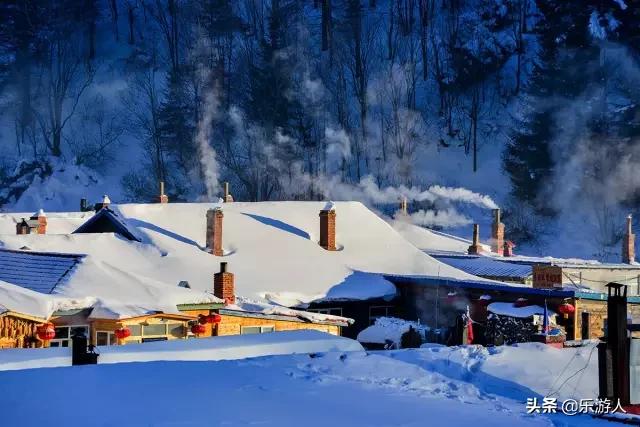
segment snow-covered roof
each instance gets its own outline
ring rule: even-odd
[[[87,233],[106,232],[105,230],[118,234],[130,240],[140,241],[140,239],[126,222],[119,214],[108,207],[103,207],[93,216],[74,231],[74,233]]]
[[[440,253],[444,252],[453,253],[466,254],[470,245],[472,244],[471,240],[466,239],[456,236],[413,224],[400,217],[390,222],[393,228],[407,240],[420,249],[428,253]],[[491,250],[490,246],[481,243],[482,248],[488,252]]]
[[[224,256],[217,257],[204,250],[206,237],[206,211],[219,204],[203,203],[142,204],[110,205],[111,209],[142,242],[130,241],[112,233],[88,234],[69,234],[79,226],[77,218],[88,219],[85,213],[49,213],[49,223],[46,235],[15,235],[15,215],[0,215],[0,241],[5,248],[16,249],[26,246],[36,251],[66,252],[88,254],[63,286],[57,286],[54,293],[71,297],[92,296],[111,303],[124,300],[146,309],[167,310],[177,304],[213,301],[213,295],[203,293],[213,289],[213,274],[218,271],[221,260],[229,263],[229,270],[235,274],[236,295],[263,299],[292,307],[318,298],[359,299],[395,294],[395,288],[381,274],[429,276],[462,280],[479,280],[473,276],[435,260],[404,239],[387,223],[359,202],[335,202],[338,251],[327,251],[319,246],[319,211],[325,207],[325,202],[273,202],[245,203],[237,202],[224,205],[223,240]],[[191,290],[177,286],[180,281],[188,281]]]
[[[524,280],[532,276],[532,265],[520,264],[505,262],[500,258],[475,255],[457,255],[449,254],[445,255],[433,254],[433,257],[447,264],[472,274],[484,277],[504,278]]]
[[[92,302],[82,299],[76,300],[48,295],[30,290],[23,287],[2,281],[0,281],[0,314],[11,312],[34,317],[44,321],[50,317],[52,313],[59,310],[86,306]]]
[[[67,278],[68,278],[77,264],[83,257],[84,255],[47,253],[39,252],[6,250],[0,249],[0,280],[18,285],[37,292],[46,293],[50,293]]]
[[[544,307],[536,305],[531,305],[520,307],[516,307],[513,303],[507,302],[495,302],[488,305],[487,310],[492,313],[499,315],[510,316],[508,317],[524,318],[531,317],[535,315],[544,315]],[[551,319],[556,317],[556,313],[550,310],[547,310],[547,316]]]

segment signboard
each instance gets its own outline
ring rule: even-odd
[[[561,288],[563,276],[562,273],[562,267],[558,266],[540,265],[533,265],[533,288],[539,288],[546,289]]]

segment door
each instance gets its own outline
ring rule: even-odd
[[[582,312],[581,315],[581,338],[584,340],[590,339],[590,317],[588,312]]]

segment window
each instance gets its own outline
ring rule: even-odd
[[[50,341],[50,347],[71,347],[72,345],[71,337],[77,333],[83,333],[88,339],[89,335],[89,325],[74,325],[72,326],[63,326],[55,327],[55,338]]]
[[[185,334],[185,329],[182,324],[178,323],[176,324],[168,324],[167,326],[168,330],[168,334],[174,337],[178,338],[182,338]]]
[[[272,332],[276,331],[274,326],[242,326],[241,329],[241,334],[258,334],[263,333]]]
[[[370,325],[374,324],[376,319],[380,317],[392,317],[395,311],[393,306],[369,306],[369,323]]]
[[[116,338],[114,333],[113,332],[105,331],[97,331],[96,334],[96,345],[99,346],[104,346],[113,345],[117,344],[117,338]]]
[[[333,315],[338,316],[342,316],[342,308],[324,308],[320,309],[311,309],[307,311],[323,314]]]
[[[131,336],[141,336],[142,334],[142,326],[140,325],[126,325],[126,327],[130,330],[131,334]]]
[[[145,336],[149,336],[166,335],[167,331],[167,325],[165,324],[151,324],[147,325],[144,325],[142,331],[142,335]]]

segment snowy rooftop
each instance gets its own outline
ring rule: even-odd
[[[46,253],[38,252],[22,251],[0,250],[0,280],[18,285],[31,290],[43,293],[50,293],[67,278],[71,275],[76,265],[83,257],[83,255]]]
[[[225,256],[217,257],[205,251],[206,211],[216,205],[209,203],[131,204],[110,206],[128,228],[141,238],[141,242],[131,241],[113,233],[91,234],[70,234],[93,215],[85,213],[48,213],[47,235],[15,235],[15,224],[22,214],[4,214],[0,216],[0,242],[5,248],[17,250],[25,246],[34,251],[80,253],[87,255],[64,284],[55,287],[54,293],[72,297],[92,296],[108,302],[125,300],[146,309],[175,311],[175,304],[215,301],[212,295],[213,277],[221,261],[229,262],[229,270],[235,274],[236,293],[241,296],[264,299],[288,306],[293,306],[319,298],[359,299],[395,294],[395,287],[380,274],[431,276],[463,280],[478,280],[478,278],[444,264],[425,254],[403,238],[388,224],[359,202],[335,202],[334,207],[337,214],[337,251],[326,251],[319,246],[319,211],[325,207],[325,202],[278,202],[238,203],[224,204],[223,248]],[[180,281],[188,281],[190,289],[178,287]]]
[[[449,265],[475,275],[486,277],[499,277],[524,280],[532,276],[532,267],[531,265],[506,262],[493,257],[489,257],[473,255],[439,255],[433,254],[435,258]]]

